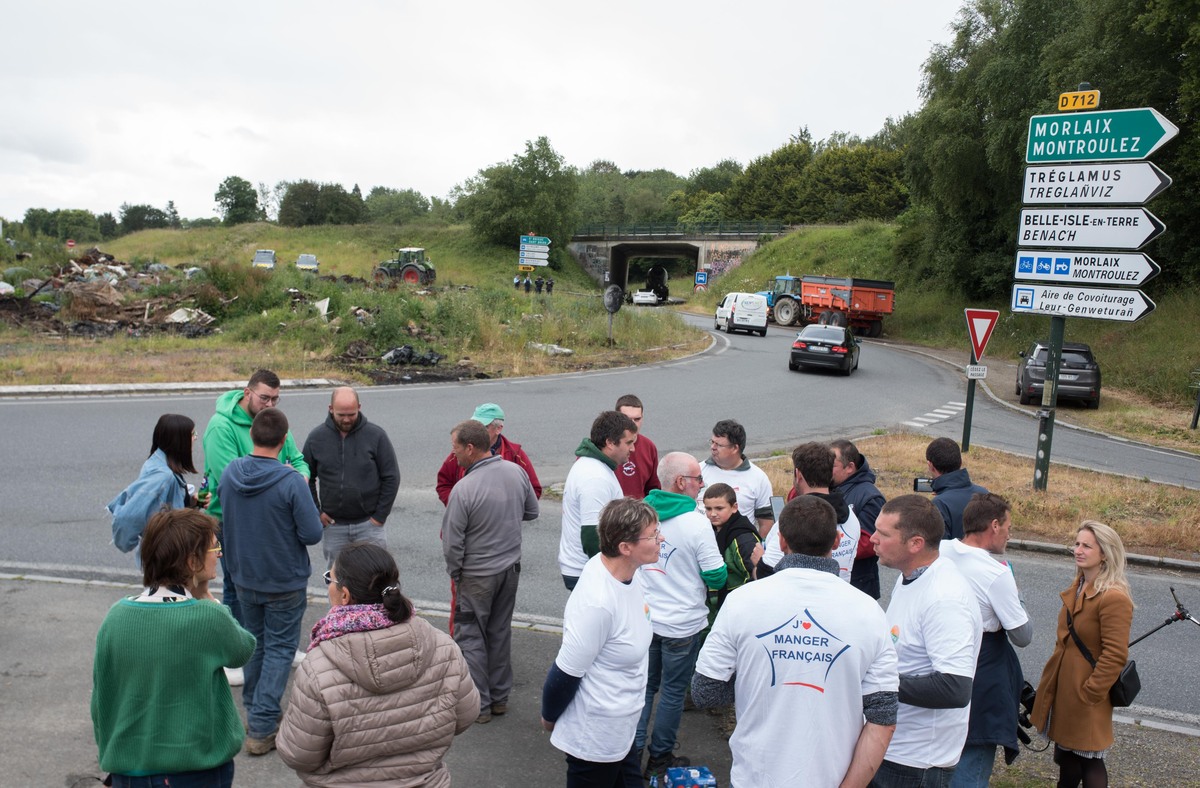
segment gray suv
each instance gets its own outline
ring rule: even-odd
[[[1101,370],[1088,345],[1079,343],[1063,343],[1056,398],[1060,400],[1082,400],[1088,408],[1095,409],[1099,407],[1101,394]],[[1041,401],[1045,378],[1045,368],[1049,342],[1035,342],[1025,351],[1021,353],[1022,360],[1019,364],[1015,391],[1023,405]]]

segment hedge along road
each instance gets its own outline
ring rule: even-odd
[[[788,348],[795,331],[772,326],[767,337],[717,335],[708,352],[685,359],[646,367],[521,379],[361,389],[364,414],[387,430],[397,448],[402,474],[401,493],[387,527],[389,542],[400,563],[406,593],[431,608],[444,608],[450,601],[438,536],[443,509],[434,492],[436,470],[449,451],[449,430],[483,402],[498,402],[506,412],[506,435],[525,447],[546,487],[565,479],[576,447],[596,414],[625,393],[637,393],[646,404],[645,429],[663,453],[676,449],[707,457],[711,425],[721,418],[736,418],[746,426],[751,457],[788,449],[803,440],[866,435],[876,428],[895,429],[912,417],[965,397],[962,375],[939,361],[866,342],[859,370],[847,379],[828,372],[796,373],[787,370]],[[214,393],[0,399],[1,441],[6,465],[0,504],[0,571],[136,578],[135,559],[114,549],[104,504],[135,477],[148,451],[153,424],[164,411],[187,414],[202,428],[213,412]],[[1197,459],[1060,428],[1055,435],[1054,460],[1195,487],[1200,481]],[[545,500],[540,519],[527,525],[518,611],[524,620],[557,622],[566,598],[556,565],[560,508],[557,501]],[[977,396],[972,442],[1030,454],[1036,438],[1036,421]],[[329,391],[285,389],[280,403],[299,441],[325,417]],[[1049,632],[1056,611],[1049,608],[1069,574],[1069,565],[1047,559],[1029,561],[1052,594],[1025,595],[1041,632]],[[1158,603],[1169,596],[1156,586],[1135,592],[1140,605],[1135,630],[1159,623],[1171,611]],[[1172,627],[1138,648],[1151,652],[1193,636]],[[961,437],[961,415],[927,428],[927,432]],[[1177,693],[1168,707],[1197,714],[1193,693]],[[1190,604],[1200,609],[1200,590],[1191,584]],[[1166,663],[1186,664],[1185,652],[1175,662],[1167,649]],[[322,565],[319,547],[312,551],[314,567]],[[706,318],[688,318],[704,328],[712,325]],[[1142,627],[1144,614],[1154,622]]]

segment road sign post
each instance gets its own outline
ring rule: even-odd
[[[970,362],[967,369],[968,375],[967,393],[961,447],[962,452],[968,452],[970,447],[970,436],[973,412],[973,403],[977,379],[981,378],[978,364],[984,354],[988,342],[999,319],[999,310],[964,309],[971,346]],[[986,367],[982,367],[983,375],[986,375]]]
[[[1178,128],[1153,108],[1098,110],[1099,94],[1084,82],[1077,91],[1060,94],[1058,108],[1066,114],[1032,116],[1029,121],[1026,156],[1026,167],[1023,204],[1063,206],[1051,208],[1027,208],[1021,211],[1011,308],[1014,314],[1051,315],[1051,326],[1035,457],[1034,489],[1046,491],[1054,425],[1058,378],[1067,315],[1132,323],[1155,309],[1155,304],[1139,290],[1110,288],[1103,285],[1139,285],[1159,274],[1159,266],[1144,254],[1116,250],[1137,250],[1167,229],[1153,214],[1141,206],[1171,185],[1171,179],[1153,164],[1143,161],[1180,132]]]
[[[519,235],[518,264],[524,266],[548,266],[551,240],[547,237],[530,235]]]

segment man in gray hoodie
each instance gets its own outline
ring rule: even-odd
[[[522,522],[538,518],[539,504],[527,474],[519,465],[491,453],[492,440],[483,425],[473,419],[459,423],[451,432],[452,453],[466,474],[451,490],[444,516],[441,536],[447,572],[455,584],[453,637],[461,649],[480,694],[480,712],[477,722],[488,723],[494,715],[504,715],[513,682],[511,659],[511,621],[514,609],[520,570]]]
[[[224,508],[222,536],[227,553],[227,564],[237,591],[245,626],[257,639],[256,650],[244,669],[243,703],[246,709],[248,733],[245,750],[252,755],[262,755],[274,748],[275,733],[281,715],[280,702],[300,637],[311,567],[306,547],[321,541],[322,525],[305,478],[293,468],[277,460],[288,436],[288,418],[276,408],[265,408],[255,416],[249,432],[254,447],[249,455],[232,460],[225,468],[217,489]]]

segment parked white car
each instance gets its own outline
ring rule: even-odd
[[[739,292],[731,292],[724,297],[716,309],[714,327],[718,330],[724,329],[728,333],[740,330],[758,334],[765,337],[767,332],[767,303],[764,297],[755,293]]]

